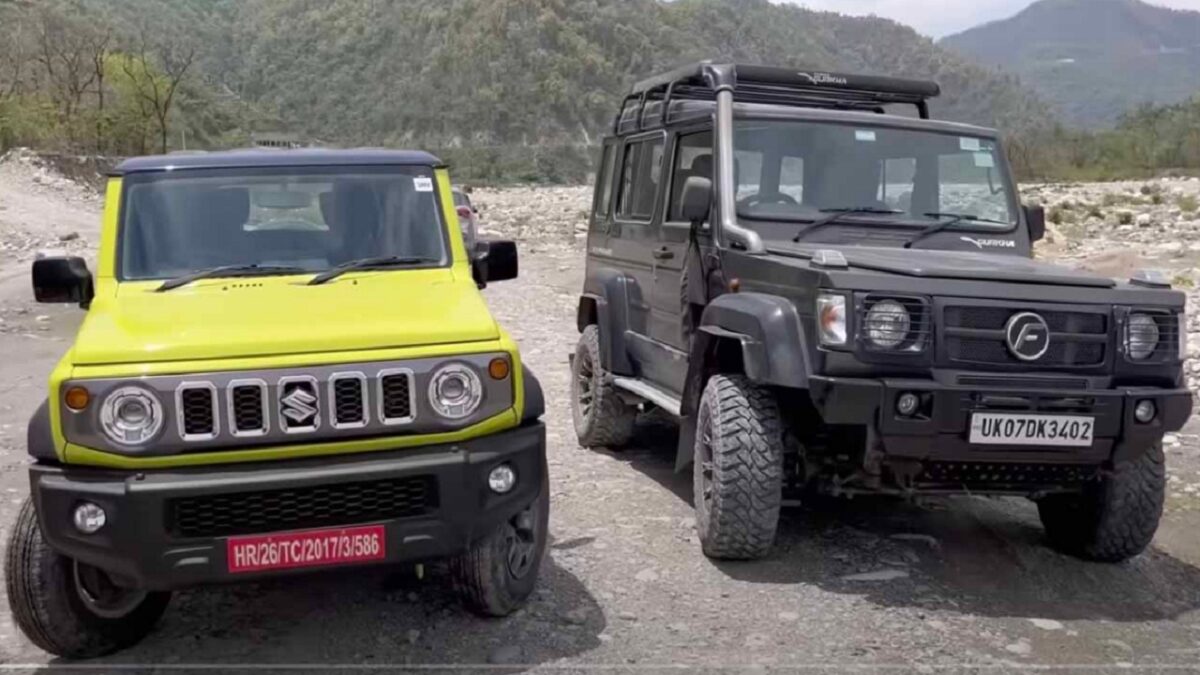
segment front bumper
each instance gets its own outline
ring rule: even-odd
[[[871,425],[886,457],[920,460],[986,462],[990,461],[1059,462],[1078,464],[1099,464],[1135,456],[1159,441],[1165,433],[1181,429],[1191,413],[1194,398],[1188,389],[1134,388],[1103,390],[1070,390],[1030,387],[1007,389],[990,389],[944,384],[929,380],[884,379],[880,380],[818,376],[810,379],[810,394],[826,424]],[[1094,443],[1088,448],[980,446],[967,442],[972,413],[977,412],[1087,415],[1095,418]],[[904,418],[896,413],[896,399],[904,392],[918,393],[926,403],[926,413],[918,419]],[[1154,401],[1159,415],[1149,424],[1138,423],[1132,416],[1135,403],[1147,399]]]
[[[530,504],[545,485],[545,426],[537,421],[509,431],[452,444],[317,459],[140,472],[65,466],[34,465],[30,470],[32,492],[45,539],[56,551],[107,571],[119,583],[156,591],[224,581],[259,578],[308,569],[230,574],[225,546],[229,536],[370,524],[385,526],[384,563],[425,560],[457,553]],[[84,500],[104,507],[108,522],[99,532],[87,536],[74,529],[71,512]],[[519,481],[510,493],[498,496],[487,488],[487,473],[505,461],[515,469]]]

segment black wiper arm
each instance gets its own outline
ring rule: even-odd
[[[163,292],[184,286],[196,281],[204,279],[228,276],[246,276],[269,275],[296,274],[307,272],[305,268],[293,266],[243,264],[241,265],[225,265],[194,272],[167,280],[156,288],[156,292]]]
[[[792,241],[797,242],[809,234],[828,225],[834,224],[846,217],[854,215],[869,215],[873,214],[892,215],[903,213],[903,211],[873,207],[849,207],[843,208],[820,209],[822,213],[828,213],[832,215],[816,220],[798,232]]]
[[[341,264],[314,276],[307,285],[320,285],[349,272],[367,269],[384,267],[421,265],[440,262],[436,259],[426,257],[404,256],[379,256],[352,260]]]
[[[916,243],[932,235],[945,230],[960,222],[967,221],[975,222],[983,220],[977,216],[966,214],[939,212],[930,212],[922,214],[928,217],[935,218],[945,218],[947,219],[925,228],[906,241],[903,247],[907,249],[912,247]]]

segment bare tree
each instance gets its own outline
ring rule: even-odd
[[[69,18],[51,8],[47,7],[40,10],[36,17],[36,47],[33,53],[33,59],[46,79],[45,89],[57,107],[60,119],[66,129],[68,139],[74,143],[76,130],[74,123],[84,103],[84,99],[96,89],[98,75],[94,65],[96,51],[106,52],[109,39],[107,32],[102,33],[90,26]]]
[[[194,61],[196,53],[195,46],[168,39],[155,42],[149,38],[149,30],[143,27],[136,46],[127,57],[121,60],[122,68],[129,79],[139,99],[139,105],[143,111],[148,111],[157,122],[161,152],[166,153],[168,146],[168,123],[178,90]]]

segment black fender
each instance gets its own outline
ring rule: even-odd
[[[609,372],[626,375],[634,373],[626,348],[625,335],[630,327],[629,307],[632,300],[640,303],[641,294],[634,279],[621,271],[611,268],[599,268],[588,271],[577,312],[577,328],[581,332],[590,324],[597,324],[600,334],[600,346],[602,366]]]
[[[742,374],[757,384],[802,389],[807,388],[810,370],[808,346],[796,306],[784,297],[758,293],[727,293],[716,298],[706,306],[690,348],[688,367],[681,404],[681,420],[676,469],[680,470],[690,464],[695,434],[695,412],[709,376],[721,370],[722,349],[736,348]]]
[[[27,429],[27,451],[29,455],[38,460],[58,461],[58,455],[55,447],[51,425],[48,399],[43,401],[31,417]]]
[[[533,422],[540,418],[545,413],[545,402],[543,390],[539,381],[530,369],[522,363],[522,373],[524,396],[524,406],[521,424]]]

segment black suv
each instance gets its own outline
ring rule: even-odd
[[[1150,272],[1123,283],[1031,260],[1031,246],[1044,232],[1044,210],[1020,204],[1000,138],[994,130],[929,119],[927,100],[939,94],[936,83],[704,62],[643,81],[624,100],[602,152],[588,238],[586,283],[578,305],[579,344],[572,360],[574,423],[583,446],[619,446],[630,438],[637,412],[655,406],[679,417],[678,469],[693,464],[697,525],[705,554],[719,558],[757,558],[770,551],[784,494],[812,490],[829,493],[1020,495],[1035,499],[1050,543],[1082,558],[1118,562],[1146,548],[1161,517],[1165,479],[1161,436],[1184,425],[1193,399],[1182,383],[1184,295]],[[884,112],[897,104],[916,117]]]

